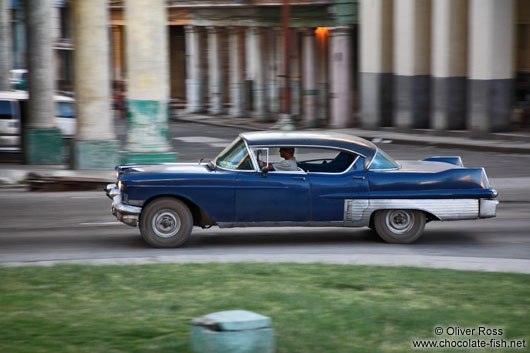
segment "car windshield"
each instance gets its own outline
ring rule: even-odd
[[[370,170],[385,169],[395,169],[400,167],[400,165],[390,157],[390,156],[380,149],[377,149],[377,151],[371,163],[369,168]]]
[[[222,168],[242,170],[253,170],[253,167],[250,158],[248,150],[243,140],[239,136],[217,156],[214,163],[218,166]]]

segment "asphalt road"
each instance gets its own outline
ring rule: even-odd
[[[238,261],[274,261],[352,263],[423,266],[530,273],[530,156],[465,151],[427,147],[381,144],[384,149],[398,159],[419,159],[434,155],[461,155],[466,165],[485,166],[493,185],[499,189],[501,201],[496,218],[476,221],[434,222],[428,224],[424,234],[417,243],[408,245],[383,244],[373,232],[366,228],[275,228],[259,228],[221,229],[215,227],[205,230],[195,227],[190,241],[183,247],[176,249],[152,249],[144,243],[137,229],[118,223],[110,213],[110,202],[102,192],[30,193],[20,189],[0,189],[0,265],[46,264],[61,262],[121,263]],[[182,161],[195,161],[201,158],[212,158],[232,139],[240,132],[235,129],[174,122],[171,129],[172,143]]]

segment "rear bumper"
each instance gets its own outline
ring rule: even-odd
[[[499,203],[499,201],[497,200],[482,199],[480,200],[479,209],[479,218],[488,218],[495,217],[496,215],[496,210]]]

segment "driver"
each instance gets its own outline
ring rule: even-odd
[[[295,149],[291,147],[282,147],[279,151],[281,157],[285,159],[277,163],[267,165],[270,171],[297,171],[298,169],[297,163],[295,157],[294,158]]]

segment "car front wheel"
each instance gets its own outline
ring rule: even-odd
[[[425,213],[417,210],[410,210],[391,209],[375,211],[374,219],[374,224],[376,232],[385,242],[402,244],[411,243],[417,240],[421,235],[424,229],[426,221]]]
[[[141,234],[145,241],[153,247],[162,248],[170,248],[180,246],[186,242],[192,230],[193,224],[193,218],[189,209],[184,203],[179,200],[170,198],[160,198],[148,204],[141,214],[139,226]]]

